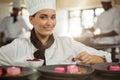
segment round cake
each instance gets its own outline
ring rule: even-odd
[[[5,70],[7,71],[7,75],[10,76],[16,76],[21,74],[21,68],[19,67],[9,67]]]

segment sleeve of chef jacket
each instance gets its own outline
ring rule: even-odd
[[[22,17],[20,17],[21,26],[27,31],[30,31],[30,28],[29,27]]]
[[[10,66],[8,65],[14,65],[15,58],[17,51],[16,53],[17,50],[16,41],[13,41],[13,42],[7,45],[0,47],[0,66],[3,65],[1,66],[6,65]]]
[[[102,57],[106,59],[106,62],[111,62],[112,61],[111,58],[111,54],[107,52],[101,50],[97,50],[93,48],[87,46],[83,44],[72,39],[71,38],[71,43],[73,44],[71,44],[74,51],[78,54],[84,51],[85,51],[92,55],[97,55]]]

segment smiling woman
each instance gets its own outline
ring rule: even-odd
[[[53,33],[56,23],[56,1],[54,0],[25,0],[25,3],[30,15],[29,16],[30,23],[33,25],[33,30],[32,28],[30,38],[18,38],[16,39],[11,43],[5,46],[2,46],[0,49],[0,65],[8,65],[17,66],[21,64],[21,66],[25,66],[30,67],[26,60],[36,58],[45,60],[43,65],[51,65],[56,64],[60,65],[65,64],[76,64],[76,61],[79,61],[84,64],[94,64],[98,63],[111,62],[111,57],[110,53],[109,53],[102,51],[97,50],[93,48],[87,46],[68,37],[63,37],[55,35],[54,32]],[[71,60],[74,58],[74,61]],[[42,65],[37,66],[38,67]]]

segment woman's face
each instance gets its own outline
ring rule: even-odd
[[[55,10],[49,9],[43,9],[45,10],[40,10],[40,11],[36,13],[34,17],[32,16],[30,16],[30,21],[34,28],[37,35],[46,36],[47,36],[53,33],[53,30],[56,24],[56,14]]]

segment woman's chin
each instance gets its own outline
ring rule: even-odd
[[[48,36],[52,34],[52,32],[48,32],[43,34],[44,36]]]
[[[49,35],[53,33],[52,31],[49,31],[44,33],[47,35]]]

